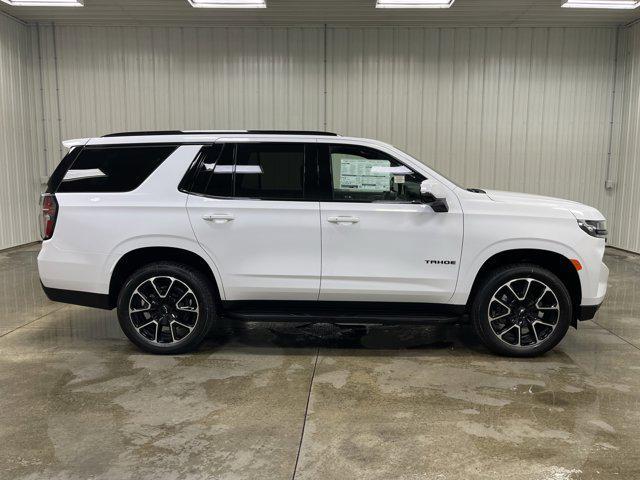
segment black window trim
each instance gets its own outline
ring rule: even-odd
[[[426,180],[426,176],[396,157],[377,148],[366,145],[332,142],[323,142],[318,144],[318,165],[320,170],[322,161],[320,157],[321,146],[325,147],[323,154],[325,163],[328,169],[328,175],[324,185],[324,191],[326,199],[320,201],[330,203],[347,203],[399,205],[415,205],[421,203],[413,201],[399,202],[377,201],[351,200],[337,200],[333,198],[333,176],[331,156],[331,147],[337,146],[344,147],[366,148],[384,154],[408,169],[415,175],[419,176]]]
[[[200,148],[182,178],[177,187],[180,192],[191,195],[202,195],[192,191],[194,185],[198,170],[204,159],[204,150],[209,147],[212,147],[216,143],[210,143],[206,144],[202,144]],[[228,198],[227,196],[222,198]]]

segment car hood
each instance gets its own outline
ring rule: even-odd
[[[604,220],[604,216],[596,209],[587,205],[574,201],[558,198],[531,194],[503,191],[485,189],[487,196],[494,201],[515,204],[520,204],[563,209],[570,211],[577,219],[600,220]]]

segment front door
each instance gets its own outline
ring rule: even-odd
[[[462,212],[457,199],[453,193],[448,197],[449,213],[437,213],[420,201],[420,184],[425,178],[382,151],[355,145],[319,145],[321,167],[328,171],[326,175],[329,193],[320,205],[322,232],[322,272],[320,300],[335,301],[445,303],[452,297],[455,290],[462,245],[463,229]]]
[[[305,150],[312,150],[315,163],[315,146],[302,143],[228,143],[205,148],[188,200],[187,208],[196,237],[220,271],[226,300],[318,300],[320,280],[320,224],[319,201],[305,201]]]

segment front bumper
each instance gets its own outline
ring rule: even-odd
[[[583,298],[583,302],[587,301],[587,304],[582,304],[579,308],[577,315],[577,318],[582,321],[592,319],[601,306],[606,294],[608,284],[609,270],[607,266],[601,261],[597,283],[597,287],[595,293],[595,297],[589,298]]]

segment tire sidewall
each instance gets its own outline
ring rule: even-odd
[[[477,293],[472,308],[472,321],[479,336],[485,345],[493,352],[508,356],[527,357],[539,355],[548,351],[556,346],[565,337],[573,317],[573,311],[571,297],[566,287],[556,275],[546,269],[532,265],[513,265],[495,271],[484,278],[484,284]],[[503,285],[509,281],[519,278],[533,278],[546,284],[555,294],[559,304],[560,312],[557,325],[552,334],[540,343],[532,347],[521,347],[511,346],[499,339],[490,326],[488,319],[488,305],[495,292]]]
[[[191,269],[185,265],[168,262],[158,262],[141,268],[135,272],[127,279],[118,296],[117,308],[118,318],[121,328],[130,341],[143,350],[158,354],[175,354],[184,353],[196,349],[204,339],[214,323],[215,315],[215,298],[213,294],[213,287],[206,277],[196,270]],[[150,342],[137,332],[132,323],[129,316],[129,302],[134,291],[143,281],[155,276],[172,276],[185,283],[193,292],[196,297],[200,311],[199,316],[194,330],[185,341],[163,345]]]

